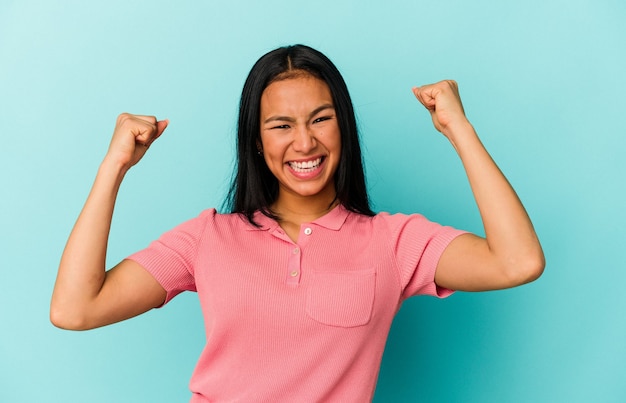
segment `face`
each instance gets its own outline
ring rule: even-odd
[[[284,197],[316,197],[322,199],[328,198],[328,204],[335,198],[334,176],[340,159],[341,147],[340,132],[330,90],[325,82],[308,75],[277,81],[269,85],[264,91],[261,98],[260,112],[261,122],[260,144],[266,164],[279,182],[279,200]]]

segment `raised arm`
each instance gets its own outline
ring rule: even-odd
[[[121,114],[118,118],[109,149],[99,168],[93,187],[70,235],[61,259],[51,301],[50,318],[55,326],[67,329],[80,330],[94,328],[123,320],[135,316],[161,304],[165,298],[165,291],[151,275],[135,262],[125,260],[109,271],[105,271],[106,251],[114,206],[118,191],[126,172],[142,158],[153,141],[161,135],[167,126],[168,121],[157,121],[155,117]]]
[[[447,137],[461,158],[483,222],[485,238],[470,234],[462,235],[453,240],[441,256],[436,272],[435,281],[441,287],[466,291],[478,291],[500,289],[512,287],[532,281],[539,277],[543,271],[545,264],[542,249],[530,219],[515,192],[480,141],[474,129],[466,117],[463,109],[456,82],[447,80],[435,84],[412,88],[415,96],[430,112],[435,128]]]

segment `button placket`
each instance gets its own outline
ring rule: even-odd
[[[297,285],[299,282],[301,270],[301,248],[297,246],[293,246],[288,260],[288,269],[287,280],[286,280],[288,284]]]
[[[296,244],[292,244],[286,275],[286,281],[288,284],[295,285],[299,284],[302,273],[302,258],[303,248],[305,248],[313,232],[312,226],[308,225],[303,225],[300,231],[300,235]]]

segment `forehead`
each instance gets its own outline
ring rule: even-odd
[[[296,110],[310,108],[316,108],[321,104],[332,104],[332,96],[328,85],[322,80],[310,75],[300,75],[298,76],[275,81],[266,87],[261,96],[261,114],[267,113],[270,109],[274,109],[278,108],[296,111]]]

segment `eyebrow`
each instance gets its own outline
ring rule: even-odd
[[[273,121],[280,121],[295,122],[295,119],[293,117],[283,116],[271,116],[262,123],[266,124]],[[327,109],[334,109],[333,105],[329,103],[320,106],[315,109],[309,114],[309,118],[310,118],[316,115],[320,112]]]

